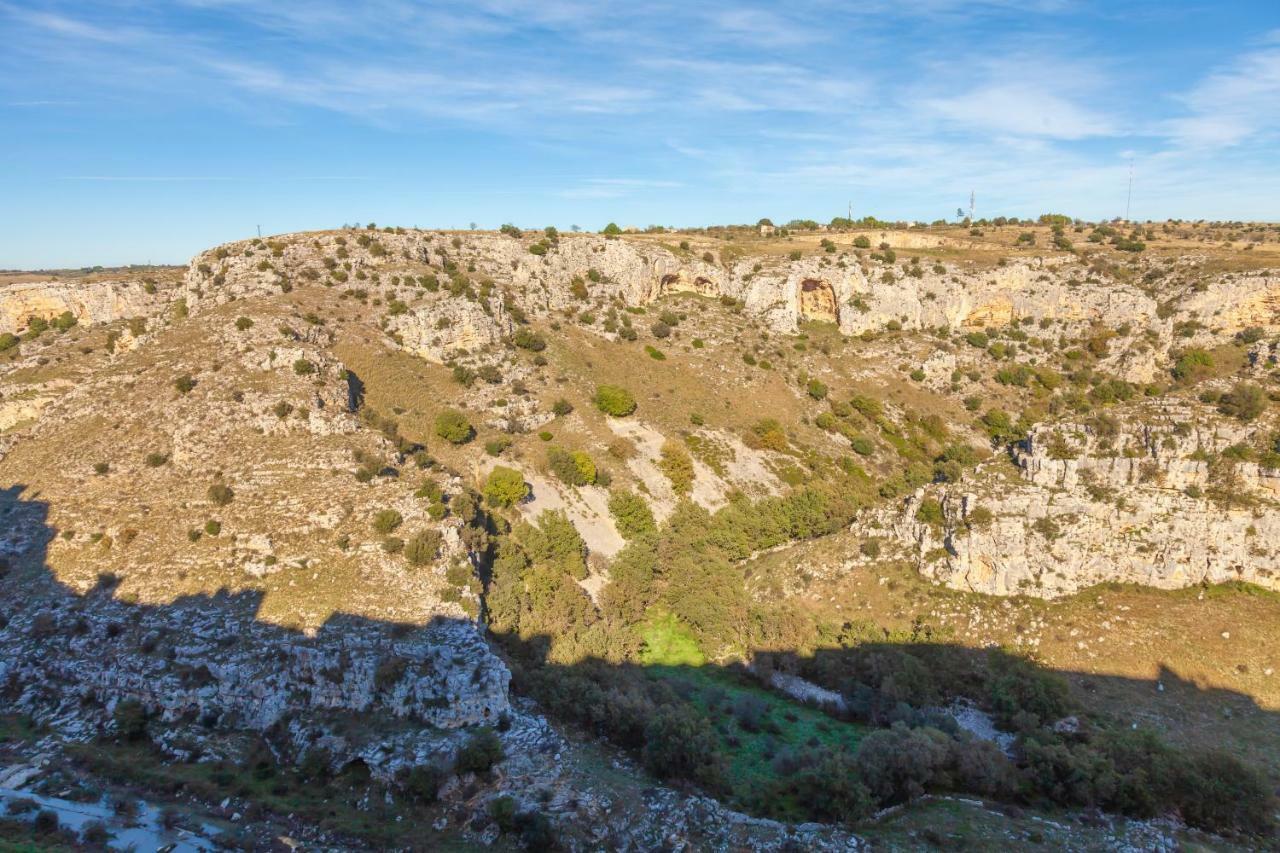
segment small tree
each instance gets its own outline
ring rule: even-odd
[[[474,436],[474,430],[472,426],[462,413],[453,409],[445,409],[437,415],[435,422],[435,431],[438,436],[454,444],[463,444],[471,440]]]
[[[602,231],[603,234],[610,236],[616,236],[622,234],[622,230],[615,222],[609,222]]]
[[[628,416],[636,410],[636,402],[633,396],[625,389],[619,386],[606,384],[598,386],[594,401],[598,409],[605,414],[617,417]]]
[[[489,504],[499,507],[508,507],[523,500],[529,493],[529,489],[521,473],[514,469],[503,466],[496,466],[489,474],[484,489],[484,496]]]

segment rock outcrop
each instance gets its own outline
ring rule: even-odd
[[[151,316],[168,304],[169,292],[138,279],[122,278],[88,282],[53,280],[12,284],[0,288],[0,333],[18,333],[26,330],[33,316],[50,322],[67,311],[81,325],[94,325],[126,318]]]
[[[1280,470],[1236,457],[1229,449],[1250,445],[1257,432],[1209,413],[1176,404],[1151,404],[1121,422],[1106,417],[1083,423],[1037,427],[1013,454],[1021,477],[976,474],[976,483],[922,488],[887,520],[896,537],[918,558],[922,573],[954,588],[998,595],[1061,596],[1104,582],[1127,582],[1163,588],[1241,580],[1280,590],[1280,519],[1273,506],[1280,489]],[[926,501],[936,501],[942,513],[920,511]]]

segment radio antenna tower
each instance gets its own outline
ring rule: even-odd
[[[1130,211],[1132,194],[1133,174],[1133,159],[1130,157],[1127,197],[1126,199],[1125,220],[1127,223],[1130,219]]]
[[[969,211],[969,217],[971,222],[975,221],[975,192],[971,189]]]

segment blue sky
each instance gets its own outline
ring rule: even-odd
[[[976,189],[979,215],[1035,215],[1052,209],[1091,219],[1123,214],[1129,162],[1134,161],[1134,218],[1280,219],[1280,2],[1069,2],[1065,0],[953,0],[771,3],[472,0],[465,2],[233,0],[0,1],[0,268],[183,261],[203,247],[246,236],[362,222],[443,227],[635,224],[688,225],[842,215],[851,201],[856,215],[929,220],[953,214]]]

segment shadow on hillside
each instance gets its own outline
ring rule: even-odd
[[[1053,687],[1053,675],[1078,675],[1039,669],[1002,652],[941,643],[889,643],[873,637],[850,638],[849,645],[802,654],[786,651],[758,652],[750,664],[660,668],[592,659],[566,665],[549,662],[550,638],[495,637],[513,672],[512,688],[535,698],[549,715],[640,755],[651,741],[650,721],[665,702],[721,706],[720,734],[731,753],[736,740],[763,731],[772,737],[765,759],[776,764],[784,748],[828,750],[839,745],[827,728],[806,717],[806,740],[787,743],[787,723],[798,712],[860,727],[857,736],[902,722],[910,727],[937,723],[937,708],[964,697],[1005,723],[1065,731],[1068,743],[1075,724],[1061,722],[1074,714],[1085,728],[1092,722]],[[382,679],[386,662],[404,661],[406,643],[439,650],[472,634],[469,621],[438,617],[425,626],[386,622],[353,615],[334,615],[312,636],[256,619],[262,593],[224,591],[183,597],[165,605],[134,604],[115,598],[113,579],[105,576],[94,590],[82,595],[61,584],[48,568],[47,555],[57,533],[48,523],[48,505],[16,484],[0,491],[0,648],[9,656],[0,670],[0,695],[7,703],[39,701],[56,708],[93,700],[105,707],[125,698],[157,700],[147,693],[172,675],[183,689],[196,691],[222,681],[225,667],[200,665],[191,655],[235,654],[242,664],[266,676],[320,650],[348,654],[355,648],[378,658],[376,679]],[[1168,696],[1202,709],[1232,708],[1256,718],[1280,733],[1280,715],[1260,708],[1250,696],[1223,689],[1202,689],[1164,669],[1159,677]],[[392,706],[391,692],[376,684],[362,713],[384,711],[430,723],[477,725],[498,721],[504,714],[503,682],[497,692],[470,707],[443,707],[438,719]],[[145,656],[150,674],[84,684],[77,682],[74,661]],[[1085,688],[1158,693],[1157,682],[1088,674]],[[741,691],[807,707],[779,711],[734,698]],[[427,678],[411,659],[385,676],[394,680]],[[335,706],[311,685],[298,684],[296,693],[311,691],[313,709]],[[1247,755],[1274,779],[1280,775],[1273,756]],[[209,726],[242,724],[242,716],[231,713],[199,722]],[[721,777],[706,786],[733,798],[734,780]],[[62,681],[23,683],[24,675],[56,673]],[[699,777],[696,769],[669,774],[676,782]],[[734,805],[769,807],[737,797]]]

